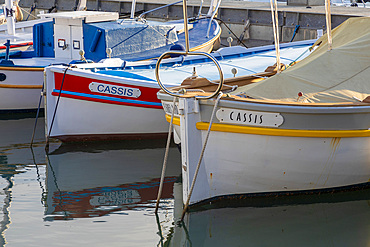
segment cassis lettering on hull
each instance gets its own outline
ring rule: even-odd
[[[220,108],[216,113],[216,117],[221,123],[225,123],[238,124],[255,126],[274,127],[278,127],[284,122],[284,118],[280,113],[264,112],[251,111],[232,109],[224,108]]]
[[[141,91],[137,88],[133,88],[115,85],[108,84],[95,82],[91,82],[89,85],[89,88],[91,92],[103,93],[106,94],[120,96],[137,98],[141,95]]]

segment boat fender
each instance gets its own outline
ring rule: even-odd
[[[174,44],[176,45],[173,45],[170,47],[170,51],[185,51],[185,47],[183,45],[179,44]],[[170,57],[173,58],[181,56],[180,54],[170,54]]]
[[[97,45],[99,41],[100,36],[102,35],[102,31],[98,29],[99,30],[96,30],[95,34],[92,41],[89,51],[92,52],[94,52],[96,49]]]

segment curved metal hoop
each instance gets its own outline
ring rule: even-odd
[[[155,73],[157,81],[161,89],[168,94],[172,96],[179,97],[184,97],[183,94],[176,93],[172,92],[165,87],[162,83],[159,77],[159,70],[160,64],[163,58],[167,55],[173,54],[186,55],[198,55],[205,56],[212,60],[215,64],[217,68],[219,73],[220,81],[218,87],[214,93],[208,96],[196,96],[196,98],[207,99],[213,98],[214,97],[221,91],[224,81],[223,73],[221,68],[217,60],[211,55],[207,53],[203,52],[196,52],[176,51],[168,51],[161,55],[158,60],[156,64]]]

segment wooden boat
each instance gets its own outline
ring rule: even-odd
[[[70,141],[115,139],[164,138],[168,131],[168,125],[163,117],[162,106],[156,95],[159,89],[155,79],[154,67],[156,61],[125,63],[116,59],[108,59],[101,63],[89,64],[78,64],[74,67],[60,66],[51,66],[46,69],[46,123],[47,137],[60,139],[65,142]],[[229,76],[233,76],[232,70],[237,75],[246,75],[262,71],[274,61],[274,45],[254,48],[230,47],[221,49],[215,52],[214,56],[219,60],[221,65],[227,72]],[[194,68],[199,75],[207,76],[214,70],[213,64],[201,57],[181,57],[168,59],[162,66],[166,69],[162,74],[164,78],[179,81],[185,77],[191,77]],[[313,44],[313,40],[282,44],[281,51],[284,62],[290,63],[304,53]],[[168,82],[173,86],[179,84]]]
[[[184,36],[182,20],[178,21],[161,22],[147,21],[142,17],[136,19],[118,20],[118,13],[91,11],[75,11],[44,14],[39,15],[43,18],[49,18],[50,22],[45,22],[35,25],[33,29],[33,51],[19,51],[7,54],[5,59],[0,62],[0,80],[0,111],[33,110],[37,109],[43,82],[43,71],[45,67],[52,64],[68,63],[95,62],[110,57],[120,58],[126,61],[143,60],[160,56],[163,52],[172,49],[180,49],[184,40]],[[191,49],[210,52],[221,34],[221,30],[216,20],[201,15],[199,18],[189,19],[189,32],[196,34],[191,37]],[[208,28],[212,31],[207,32]]]
[[[212,96],[209,91],[217,87],[206,82],[201,86],[196,86],[197,77],[184,89],[197,89],[205,92],[189,92],[184,95],[174,93],[164,88],[168,92],[179,97],[177,107],[177,117],[174,121],[177,138],[181,140],[183,177],[183,202],[189,201],[190,206],[205,204],[224,199],[234,199],[252,196],[271,196],[339,190],[368,187],[370,174],[370,83],[368,82],[370,61],[370,34],[362,29],[370,23],[370,18],[350,18],[333,31],[332,50],[327,49],[327,36],[321,37],[315,44],[316,50],[300,62],[269,78],[253,83],[253,76],[241,78],[229,81],[225,79],[227,85],[238,85],[237,89],[216,99],[206,99]],[[171,106],[174,97],[161,91],[158,95],[164,106]],[[172,113],[171,107],[165,107],[168,121]],[[200,164],[192,194],[190,193],[198,165]],[[212,123],[211,117],[213,110],[216,113]]]

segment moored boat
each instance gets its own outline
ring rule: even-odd
[[[55,138],[65,141],[111,139],[163,138],[167,135],[168,126],[163,117],[162,106],[156,95],[159,88],[156,82],[154,73],[155,61],[127,63],[123,63],[116,59],[108,59],[101,63],[89,64],[78,64],[74,67],[60,66],[53,66],[46,68],[46,129],[48,138]],[[224,48],[214,52],[214,56],[219,60],[221,65],[227,72],[229,76],[241,76],[262,71],[274,61],[274,45],[247,49],[240,47],[234,47]],[[201,76],[207,76],[213,74],[213,66],[211,62],[200,57],[182,57],[167,59],[163,64],[164,70],[162,74],[164,78],[177,78],[192,77],[194,71]],[[282,60],[286,63],[290,63],[306,52],[314,41],[310,40],[290,43],[281,45]],[[168,85],[174,86],[177,84],[169,83]]]
[[[7,54],[5,59],[0,63],[0,78],[1,96],[5,95],[9,97],[0,97],[0,111],[37,110],[43,79],[43,69],[52,64],[65,64],[86,62],[95,62],[110,57],[120,58],[126,61],[132,61],[149,59],[159,56],[165,51],[172,49],[180,49],[184,40],[184,36],[182,20],[165,22],[146,21],[143,17],[124,20],[118,19],[118,13],[91,11],[75,11],[44,14],[39,15],[50,20],[36,25],[33,29],[33,50],[21,51]],[[213,49],[213,45],[218,41],[221,31],[216,20],[204,16],[189,20],[189,31],[194,34],[191,39],[191,46],[193,50],[198,50],[209,52]],[[207,32],[208,28],[212,31]]]
[[[203,92],[189,92],[184,95],[168,92],[179,97],[174,123],[181,143],[184,202],[192,206],[204,204],[223,199],[235,199],[245,197],[295,194],[368,187],[370,172],[370,83],[368,83],[370,58],[368,47],[370,36],[361,29],[370,22],[370,18],[352,18],[333,30],[332,49],[327,48],[328,39],[325,35],[315,43],[316,50],[302,61],[271,77],[254,83],[251,76],[228,84],[239,86],[235,91],[218,96],[217,100],[211,99],[211,85],[196,86],[195,78],[192,86],[186,86],[186,90],[192,89],[203,90]],[[158,95],[164,105],[171,105],[174,97],[161,91]],[[171,107],[166,107],[168,120],[172,112]],[[176,92],[181,88],[177,87]]]

